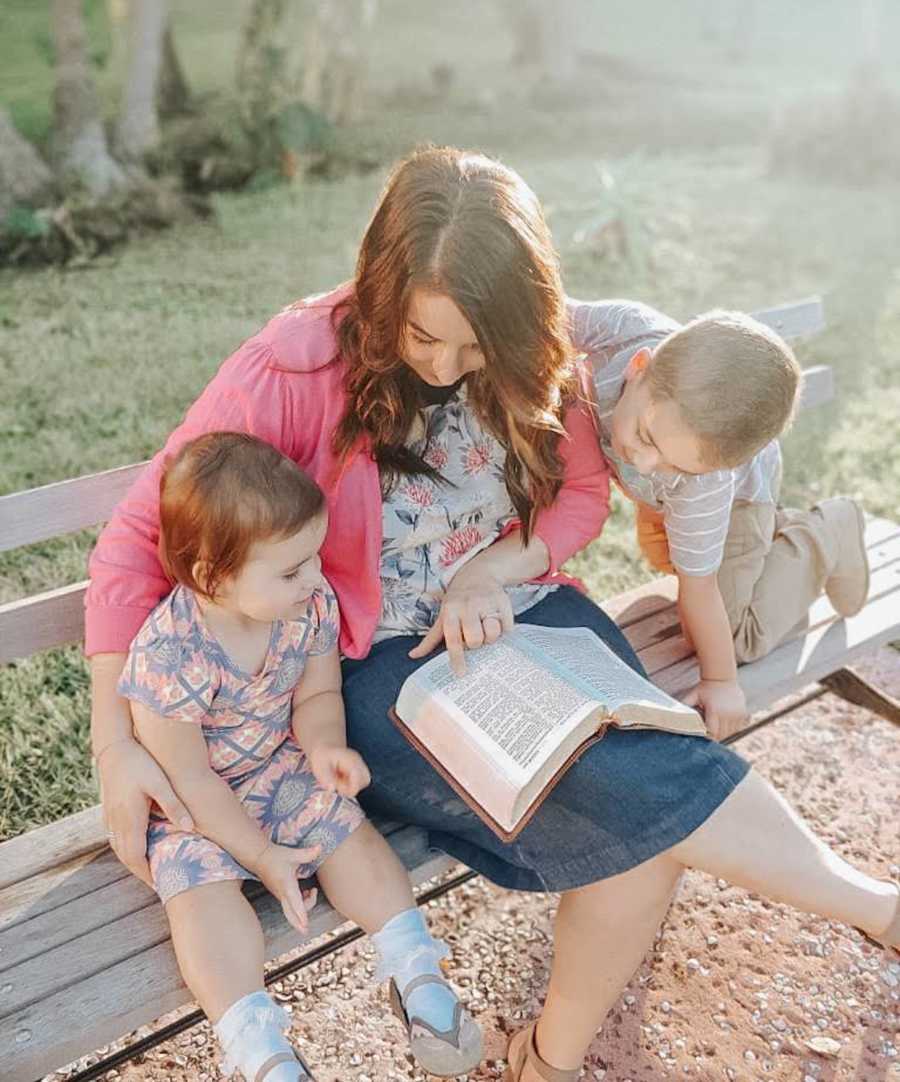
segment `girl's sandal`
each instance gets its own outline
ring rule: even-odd
[[[887,928],[880,935],[875,935],[860,928],[855,929],[870,943],[885,950],[892,950],[900,955],[900,884],[892,880],[885,879],[881,881],[888,883],[894,887],[897,893],[897,902],[893,919]]]
[[[480,1063],[482,1056],[482,1035],[479,1027],[468,1014],[457,999],[451,1028],[439,1032],[426,1021],[407,1012],[404,1001],[417,987],[427,983],[436,983],[446,986],[455,994],[448,982],[433,974],[423,974],[411,980],[401,992],[392,978],[389,985],[389,997],[392,1010],[406,1028],[412,1053],[420,1066],[429,1073],[438,1077],[451,1078],[470,1072]]]
[[[286,1062],[294,1062],[299,1063],[305,1073],[299,1077],[298,1082],[315,1082],[314,1076],[300,1053],[295,1050],[291,1052],[279,1052],[274,1054],[261,1065],[254,1078],[254,1082],[262,1082],[275,1067]]]
[[[530,1066],[539,1078],[547,1082],[574,1082],[580,1076],[580,1069],[566,1070],[555,1068],[545,1062],[538,1053],[535,1042],[536,1021],[514,1035],[510,1040],[507,1052],[508,1067],[503,1077],[503,1082],[520,1082],[525,1065]]]

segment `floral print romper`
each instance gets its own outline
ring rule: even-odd
[[[321,846],[315,861],[299,868],[299,879],[308,878],[365,818],[357,802],[320,787],[291,731],[291,695],[303,673],[307,657],[325,654],[337,645],[339,623],[337,601],[329,586],[315,590],[301,618],[274,621],[267,655],[259,673],[253,676],[238,669],[206,626],[194,593],[179,585],[150,614],[132,644],[118,687],[119,693],[166,718],[202,726],[212,768],[225,779],[255,823],[277,844],[295,847]],[[154,886],[163,903],[182,891],[211,882],[257,878],[214,842],[199,834],[178,829],[154,805],[148,830],[147,853]]]

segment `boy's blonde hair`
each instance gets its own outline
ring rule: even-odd
[[[801,370],[789,346],[771,329],[744,313],[717,310],[701,315],[667,337],[654,351],[652,362],[646,367],[652,399],[675,401],[685,422],[700,441],[702,458],[713,468],[732,468],[747,461],[788,427],[793,417],[802,378]]]

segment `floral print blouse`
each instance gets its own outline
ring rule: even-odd
[[[448,484],[422,476],[401,476],[384,497],[381,563],[382,609],[373,642],[399,635],[423,634],[431,628],[439,612],[441,596],[458,570],[477,553],[496,541],[507,524],[518,517],[506,489],[503,470],[506,451],[493,435],[484,429],[468,403],[464,382],[446,403],[425,406],[420,412],[421,422],[407,445],[438,471]],[[529,583],[506,588],[516,615],[532,606],[557,587]]]

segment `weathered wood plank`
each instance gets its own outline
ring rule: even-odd
[[[4,1066],[4,1082],[29,1082],[189,1001],[191,996],[182,983],[170,944],[166,942],[69,986],[0,1020],[0,1061]],[[311,915],[310,932],[304,939],[286,924],[276,901],[266,894],[255,903],[266,933],[266,958],[271,959],[343,924],[342,919],[321,900]],[[456,862],[442,854],[431,856],[426,849],[424,834],[412,827],[396,833],[392,843],[408,867],[416,885],[453,867]]]
[[[677,596],[677,579],[673,576],[661,576],[627,592],[599,601],[605,613],[611,617],[626,634],[631,626],[668,608],[674,603]]]
[[[38,652],[82,640],[84,633],[84,596],[88,582],[84,581],[0,605],[0,664],[20,658],[28,657]]]
[[[5,889],[0,896],[0,927],[4,933],[44,914],[56,914],[61,921],[63,908],[83,897],[92,897],[97,891],[112,884],[119,885],[131,875],[109,850],[83,855],[70,862],[40,872]]]
[[[5,971],[72,941],[83,941],[89,934],[150,906],[158,907],[158,900],[154,891],[127,871],[110,853],[105,870],[115,876],[95,889],[72,896],[60,905],[35,913],[25,907],[10,911],[11,922],[0,931],[0,986],[6,981]],[[37,899],[42,904],[53,895],[48,893]],[[4,899],[0,896],[0,906],[4,905]]]
[[[800,399],[798,406],[800,412],[817,406],[834,398],[835,392],[833,370],[827,366],[815,366],[804,370]]]
[[[13,884],[29,878],[42,871],[57,867],[60,863],[103,848],[107,843],[100,805],[95,806],[33,830],[0,844],[0,891]]]
[[[809,337],[822,331],[825,327],[824,305],[820,296],[815,295],[800,300],[753,312],[753,317],[775,330],[786,340]]]
[[[638,655],[647,672],[659,683],[660,674],[682,662],[691,662],[691,672],[696,672],[696,660],[683,635],[678,629],[670,636],[657,641],[638,651]],[[872,573],[867,609],[886,596],[893,597],[900,614],[900,559],[896,558]],[[805,638],[825,625],[835,622],[839,618],[825,596],[816,601],[810,609],[809,624],[805,627],[799,626],[789,634],[787,642]]]
[[[123,497],[145,467],[145,461],[0,497],[0,552],[96,525],[107,520],[115,506]]]
[[[900,636],[900,591],[892,590],[870,601],[861,613],[852,618],[824,623],[804,635],[782,644],[765,659],[739,667],[738,678],[747,695],[749,710],[756,712],[787,695],[850,663],[860,656]],[[699,677],[696,658],[692,656],[656,673],[653,678],[663,689],[676,696],[682,694],[696,682]]]
[[[638,652],[669,639],[681,630],[675,603],[669,603],[639,620],[627,624],[623,629],[630,644]],[[866,546],[873,575],[891,563],[900,560],[900,526],[883,519],[872,518],[866,521]],[[836,616],[826,597],[821,597],[810,609],[810,626]],[[675,594],[675,580],[671,577],[655,580],[656,585],[663,587],[658,596],[660,600]],[[890,578],[879,577],[882,586],[870,586],[870,597],[877,596],[877,591],[890,586]],[[655,661],[651,660],[651,664],[658,665]]]
[[[156,894],[127,870],[106,846],[104,837],[104,848],[53,867],[43,868],[30,877],[0,891],[0,973],[12,966],[84,935],[117,919],[156,903]],[[407,827],[397,823],[380,821],[375,824],[387,839]]]

